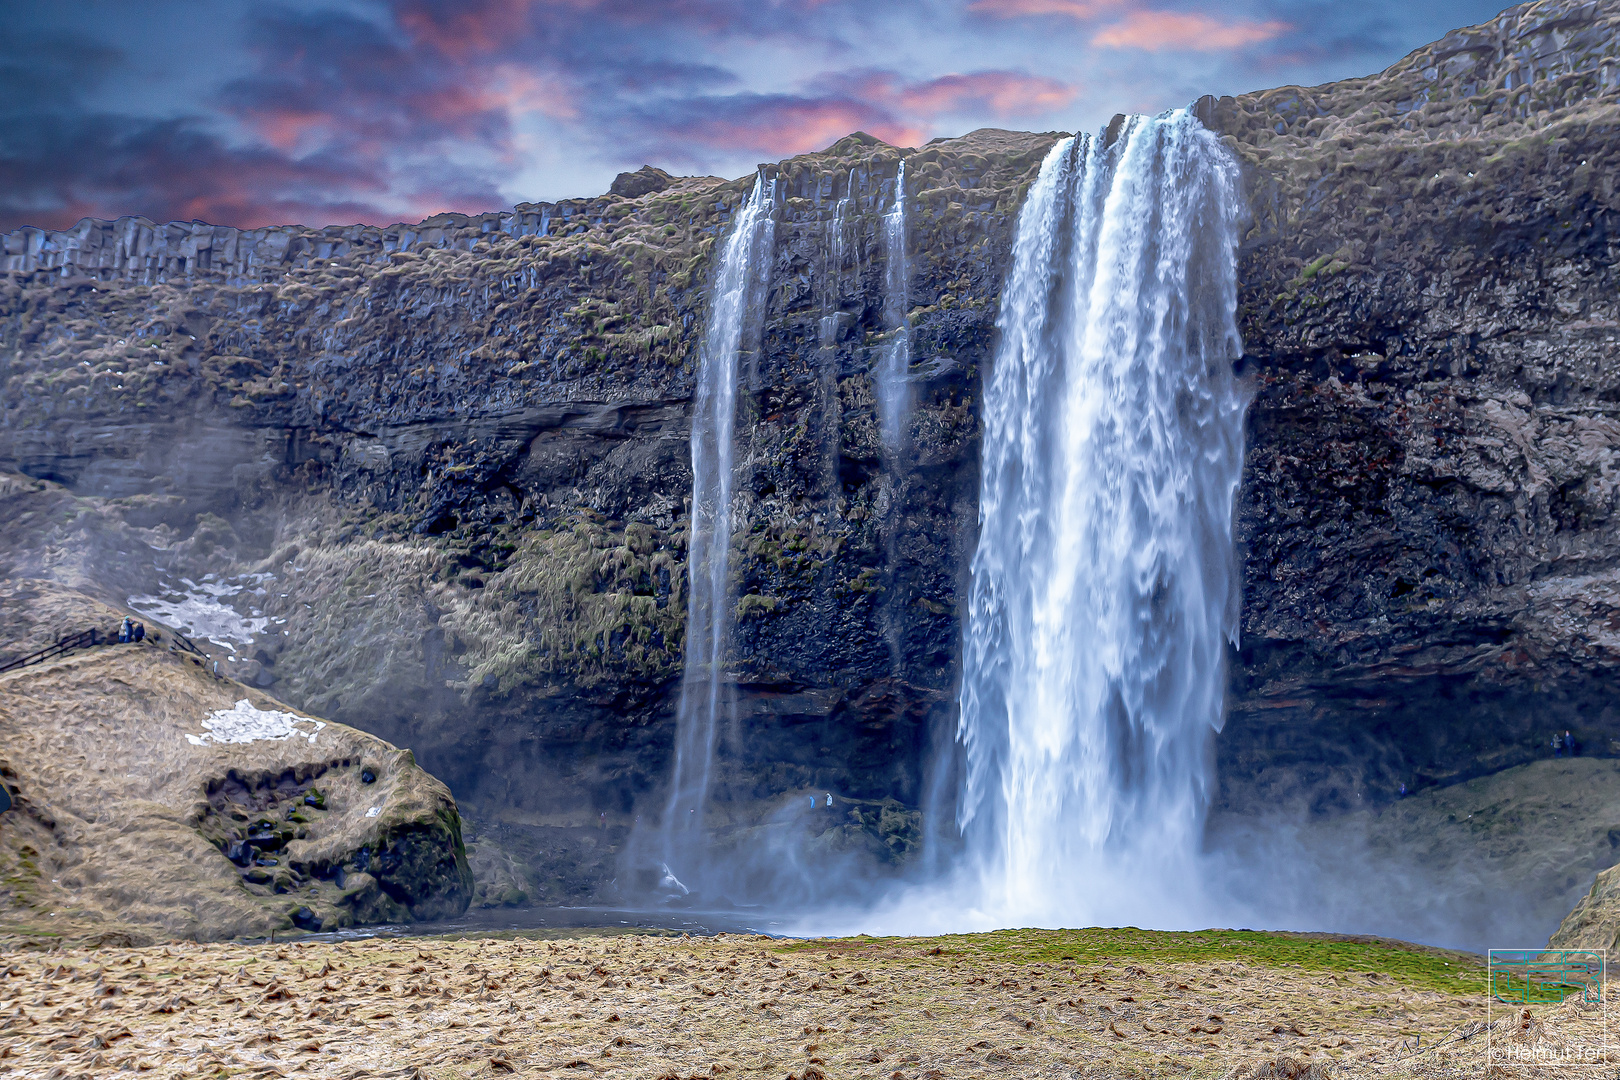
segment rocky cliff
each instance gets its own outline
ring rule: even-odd
[[[7,236],[0,293],[0,462],[10,468],[0,539],[6,573],[62,580],[122,603],[143,596],[174,617],[214,618],[233,673],[289,701],[410,747],[507,846],[530,854],[541,898],[581,896],[612,875],[613,852],[667,778],[682,643],[691,392],[716,241],[751,184],[644,170],[600,198],[386,228],[234,230],[131,220]],[[1616,656],[1617,319],[1612,255],[1620,4],[1541,2],[1447,37],[1369,79],[1198,102],[1197,112],[1242,158],[1254,216],[1241,251],[1242,372],[1254,387],[1240,525],[1245,561],[1244,633],[1218,753],[1222,805],[1235,811],[1297,798],[1326,810],[1503,769],[1533,759],[1554,728],[1572,728],[1586,753],[1610,754],[1620,718],[1605,697]],[[746,826],[788,792],[836,791],[846,802],[827,824],[836,844],[901,861],[919,840],[928,763],[951,736],[964,577],[976,530],[977,402],[1018,205],[1055,135],[984,131],[903,151],[861,135],[767,168],[781,191],[761,337],[748,345],[740,415],[736,631],[728,671],[738,691],[738,723],[721,735],[718,807]],[[913,408],[904,468],[885,467],[870,371],[893,326],[881,225],[906,158]]]
[[[1616,4],[1536,3],[1510,9],[1487,25],[1456,31],[1372,78],[1200,103],[1207,122],[1230,136],[1247,166],[1255,220],[1241,253],[1244,366],[1255,382],[1240,529],[1247,551],[1243,644],[1221,756],[1228,793],[1236,777],[1258,776],[1260,791],[1282,794],[1304,779],[1319,798],[1342,803],[1494,770],[1538,755],[1555,729],[1571,729],[1586,753],[1615,753],[1620,721],[1608,692],[1616,665],[1617,468],[1620,316],[1614,267],[1620,49]]]

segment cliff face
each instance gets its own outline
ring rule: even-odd
[[[8,277],[2,455],[42,483],[16,482],[4,547],[12,573],[58,577],[115,595],[186,595],[209,572],[246,619],[267,620],[230,670],[295,702],[406,744],[476,810],[533,826],[546,863],[577,864],[582,882],[603,874],[601,824],[621,828],[667,773],[684,622],[686,503],[691,484],[687,421],[714,241],[752,181],[685,180],[634,195],[455,222],[436,246],[404,245],[407,229],[235,236],[209,267],[167,256],[88,270],[164,231],[130,223],[84,226],[79,237],[27,241],[59,265]],[[851,840],[902,855],[914,840],[924,741],[949,718],[955,677],[957,586],[973,538],[975,489],[974,384],[991,339],[996,295],[1019,199],[1053,137],[984,131],[910,154],[912,332],[919,380],[913,465],[898,481],[883,471],[868,371],[883,330],[881,214],[891,207],[899,151],[860,135],[775,168],[781,200],[763,338],[745,362],[740,528],[732,555],[740,590],[733,671],[743,691],[720,799],[740,805],[804,785],[837,791],[857,807]],[[518,235],[529,217],[545,222],[545,236]],[[573,839],[548,829],[598,825]],[[548,895],[576,889],[567,873]]]
[[[1616,667],[1617,466],[1620,462],[1620,309],[1615,272],[1620,56],[1616,4],[1535,3],[1511,9],[1488,25],[1457,31],[1370,79],[1201,103],[1208,123],[1229,135],[1248,168],[1255,221],[1241,254],[1243,328],[1255,385],[1240,531],[1247,548],[1244,641],[1222,753],[1225,777],[1258,775],[1261,791],[1313,779],[1317,797],[1340,803],[1515,765],[1541,753],[1554,730],[1571,729],[1586,752],[1615,753],[1620,720],[1606,691]]]
[[[388,228],[235,230],[126,221],[8,236],[0,295],[0,460],[10,467],[0,545],[8,574],[53,577],[123,602],[132,594],[231,609],[243,622],[232,671],[298,705],[408,746],[483,820],[519,826],[537,861],[564,867],[539,895],[577,896],[609,870],[611,849],[667,775],[684,621],[690,402],[715,241],[751,183],[641,171],[601,198]],[[1198,113],[1242,158],[1255,215],[1241,253],[1244,372],[1254,386],[1240,527],[1246,568],[1243,648],[1234,658],[1230,718],[1217,746],[1224,804],[1235,809],[1301,795],[1325,808],[1496,770],[1532,758],[1554,728],[1572,728],[1588,752],[1609,753],[1620,719],[1601,695],[1615,660],[1618,321],[1612,251],[1620,4],[1538,3],[1444,39],[1372,78],[1199,102]],[[984,131],[906,151],[914,407],[906,469],[884,468],[869,372],[886,338],[883,232],[901,152],[862,135],[770,168],[782,191],[761,340],[744,358],[732,673],[740,722],[722,735],[719,803],[742,825],[779,793],[817,788],[851,800],[839,840],[899,859],[916,843],[926,761],[952,730],[963,583],[976,529],[977,403],[1017,209],[1055,136]]]

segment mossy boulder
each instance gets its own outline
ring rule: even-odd
[[[0,876],[16,879],[0,912],[0,921],[38,928],[55,920],[135,926],[151,937],[225,938],[387,921],[432,920],[465,911],[474,890],[456,807],[447,788],[417,765],[412,754],[362,732],[302,714],[258,691],[212,674],[198,659],[151,636],[140,645],[103,645],[0,675],[0,775],[16,794],[14,810],[0,817]],[[0,616],[30,631],[45,616],[112,629],[123,613],[49,582],[0,582]]]

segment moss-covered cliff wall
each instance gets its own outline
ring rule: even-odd
[[[586,889],[667,774],[683,627],[689,406],[715,241],[753,180],[675,179],[644,169],[601,198],[387,228],[236,230],[127,221],[7,236],[0,296],[0,460],[21,475],[6,488],[0,559],[9,573],[56,577],[120,600],[182,578],[238,583],[228,602],[266,623],[232,668],[281,697],[411,747],[475,814],[523,827],[546,859],[575,868],[540,891],[554,897]],[[1554,727],[1574,729],[1587,752],[1610,753],[1620,720],[1606,696],[1616,658],[1619,317],[1613,268],[1619,4],[1533,3],[1451,36],[1371,78],[1197,103],[1243,161],[1255,216],[1240,252],[1245,373],[1255,387],[1240,527],[1246,567],[1244,632],[1219,759],[1223,802],[1233,808],[1297,797],[1330,808],[1492,771],[1533,758]],[[745,359],[736,551],[738,721],[722,738],[719,804],[742,823],[782,792],[831,789],[855,801],[848,838],[894,858],[914,844],[928,758],[952,730],[962,584],[976,529],[977,399],[1018,206],[1055,136],[986,131],[904,152],[862,136],[767,168],[783,180],[763,337]],[[885,333],[882,215],[902,152],[907,162],[915,407],[907,469],[883,467],[869,371]]]
[[[1223,750],[1223,772],[1280,792],[1310,779],[1318,798],[1344,805],[1409,786],[1453,781],[1541,756],[1553,730],[1572,729],[1587,753],[1620,751],[1620,719],[1608,692],[1615,670],[1620,442],[1620,294],[1615,269],[1620,123],[1620,6],[1541,2],[1510,9],[1489,24],[1457,31],[1369,79],[1201,103],[1207,122],[1227,134],[1247,165],[1255,220],[1241,252],[1243,328],[1255,390],[1240,531],[1247,550],[1243,648]]]

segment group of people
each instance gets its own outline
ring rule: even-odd
[[[1554,752],[1555,757],[1567,756],[1574,757],[1576,752],[1576,743],[1570,731],[1566,730],[1561,735],[1555,732],[1551,738],[1550,745]]]
[[[121,623],[118,635],[118,643],[135,643],[143,641],[146,635],[146,629],[143,623],[134,620],[127,615]]]

